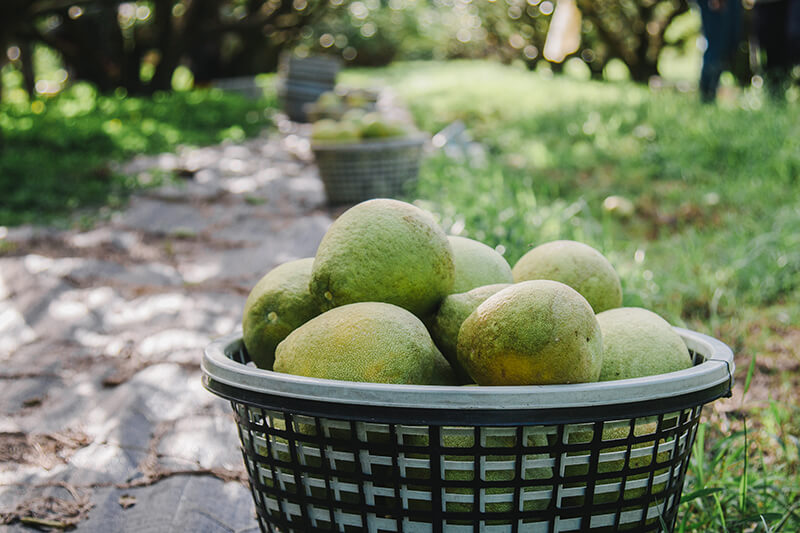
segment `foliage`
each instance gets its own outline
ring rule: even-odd
[[[73,2],[46,0],[9,0],[0,4],[0,50],[14,44],[20,52],[17,61],[25,74],[29,93],[33,93],[33,50],[36,45],[45,45],[56,51],[74,79],[90,81],[104,93],[123,86],[131,95],[170,89],[173,76],[179,66],[189,64],[196,81],[203,82],[218,78],[248,75],[275,70],[280,52],[294,44],[303,28],[321,15],[328,3],[324,0],[150,0],[128,1],[84,0]]]
[[[693,489],[683,494],[684,512],[675,529],[677,533],[715,531],[795,531],[800,525],[800,502],[797,491],[800,486],[800,471],[798,459],[798,427],[792,425],[798,414],[797,406],[788,408],[772,402],[769,408],[755,413],[768,429],[759,433],[748,429],[746,418],[741,428],[722,435],[714,426],[703,424],[699,427],[687,476],[687,485]]]
[[[6,142],[0,153],[0,196],[4,199],[0,208],[0,226],[24,223],[44,223],[62,219],[76,210],[99,205],[118,206],[128,191],[141,186],[134,178],[117,174],[109,162],[142,153],[156,153],[173,150],[178,144],[199,145],[256,134],[270,122],[267,110],[276,106],[274,94],[262,101],[247,101],[238,96],[225,94],[218,90],[198,90],[190,92],[157,93],[148,99],[126,97],[122,90],[111,96],[101,95],[89,84],[78,84],[51,99],[28,102],[24,99],[0,105],[0,130]]]
[[[57,68],[69,79],[90,81],[105,93],[122,86],[131,94],[148,94],[157,90],[169,90],[179,68],[188,68],[199,85],[218,78],[252,75],[276,70],[280,54],[291,48],[300,53],[335,53],[352,65],[385,65],[396,59],[492,58],[507,63],[518,61],[533,69],[544,63],[559,72],[565,64],[546,62],[542,56],[556,2],[549,0],[513,0],[482,2],[459,0],[85,0],[64,3],[52,0],[11,0],[0,5],[0,48],[12,47],[12,64],[21,71],[28,94],[35,95],[38,48],[48,47],[61,64]],[[670,57],[682,54],[700,33],[697,25],[677,24],[690,32],[672,30],[673,22],[689,12],[688,0],[649,0],[603,1],[575,0],[583,12],[582,45],[571,57],[594,77],[601,78],[612,61],[623,62],[633,81],[645,82],[659,71],[659,63],[665,53]]]
[[[583,34],[585,46],[581,54],[595,73],[600,73],[611,59],[619,59],[627,66],[634,81],[647,82],[650,77],[658,74],[658,62],[663,49],[666,44],[665,35],[674,19],[689,11],[689,2],[685,0],[658,0],[654,1],[612,0],[578,0],[577,3],[585,19]]]
[[[508,2],[467,2],[456,0],[394,0],[387,2],[372,0],[338,2],[325,18],[305,32],[302,47],[316,52],[334,50],[341,53],[350,64],[357,65],[387,64],[393,59],[495,58],[506,62],[526,55],[530,59],[536,58],[543,45],[549,21],[549,11],[515,0]],[[523,11],[531,13],[521,20]]]
[[[323,20],[304,31],[302,47],[315,51],[336,51],[353,65],[369,65],[386,64],[393,59],[493,58],[504,62],[521,61],[532,69],[544,59],[542,55],[554,10],[554,2],[547,0],[507,0],[503,2],[471,2],[456,0],[393,0],[385,3],[375,0],[357,0],[336,3]],[[659,73],[658,65],[664,50],[680,53],[700,32],[696,25],[691,32],[669,30],[673,22],[690,10],[688,0],[671,0],[608,2],[578,0],[583,15],[582,45],[573,55],[584,63],[595,78],[600,78],[611,60],[624,62],[633,80],[642,82]],[[559,71],[563,65],[554,63],[550,67]]]

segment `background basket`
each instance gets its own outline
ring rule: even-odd
[[[373,198],[397,198],[413,191],[416,186],[423,147],[427,139],[424,135],[399,138],[378,139],[353,143],[314,143],[311,147],[326,193],[329,205],[356,203]]]
[[[337,75],[341,65],[340,61],[334,57],[316,56],[301,58],[288,54],[281,57],[279,69],[278,95],[284,110],[290,119],[297,122],[304,122],[308,120],[304,106],[317,100],[322,93],[334,90]]]
[[[356,383],[291,376],[250,367],[240,336],[225,337],[207,347],[202,364],[204,384],[209,391],[231,400],[261,531],[473,532],[671,531],[675,522],[684,479],[703,404],[731,393],[733,357],[729,348],[711,337],[677,328],[694,357],[695,367],[670,374],[615,382],[519,387],[449,387]]]

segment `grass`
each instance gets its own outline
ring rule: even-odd
[[[668,90],[656,92],[626,83],[599,83],[547,77],[515,68],[486,63],[453,62],[445,64],[399,64],[378,73],[355,71],[346,74],[349,84],[388,83],[405,99],[420,126],[433,134],[454,121],[463,121],[470,135],[485,147],[484,158],[454,158],[436,153],[423,164],[417,202],[435,213],[445,228],[499,247],[511,264],[535,244],[562,238],[585,241],[604,252],[622,276],[625,305],[650,308],[673,323],[718,337],[735,349],[738,370],[735,398],[707,407],[687,479],[678,531],[800,531],[800,471],[798,448],[800,407],[795,395],[800,365],[800,126],[797,103],[775,104],[756,91],[727,92],[717,105],[701,105],[696,94]],[[635,212],[625,217],[603,206],[608,197],[623,197],[632,203]]]
[[[75,212],[96,213],[99,206],[118,207],[131,191],[144,186],[133,177],[118,175],[109,163],[126,159],[141,153],[149,154],[172,151],[179,145],[203,145],[228,140],[238,141],[255,134],[270,124],[269,110],[275,107],[275,95],[268,95],[262,101],[251,101],[217,90],[202,90],[159,93],[150,98],[133,98],[120,93],[113,95],[100,95],[88,84],[76,84],[56,96],[29,101],[17,91],[10,91],[11,98],[0,106],[0,198],[0,226],[28,223],[68,224],[75,221]]]

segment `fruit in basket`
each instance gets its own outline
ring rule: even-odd
[[[344,97],[346,105],[352,108],[365,108],[373,104],[377,99],[377,95],[371,93],[370,91],[362,89],[354,89],[347,92]]]
[[[243,341],[252,361],[260,368],[271,369],[274,359],[275,348],[290,332],[320,313],[320,308],[308,289],[314,258],[305,258],[284,263],[274,268],[259,280],[250,292],[245,304],[242,321],[243,333]]]
[[[609,261],[597,250],[583,243],[567,240],[559,240],[542,244],[529,251],[518,260],[512,270],[515,282],[528,280],[543,279],[558,281],[567,284],[585,297],[596,313],[622,306],[622,289],[619,276]]]
[[[586,457],[586,462],[566,466],[565,475],[571,477],[577,476],[584,478],[588,476],[591,449],[599,446],[597,472],[603,474],[622,472],[625,468],[641,472],[627,474],[624,479],[620,477],[611,478],[605,477],[597,480],[592,501],[593,505],[618,501],[620,492],[611,486],[605,489],[604,485],[614,485],[621,482],[625,484],[622,491],[622,499],[629,500],[641,497],[646,493],[649,474],[648,470],[652,463],[654,449],[657,445],[656,465],[665,465],[654,470],[654,480],[651,490],[654,495],[661,493],[666,489],[666,480],[662,480],[668,471],[671,453],[675,453],[674,443],[675,434],[665,433],[669,437],[661,438],[656,445],[656,433],[658,429],[658,422],[653,417],[648,419],[638,419],[634,425],[632,436],[630,424],[605,423],[602,431],[601,444],[593,442],[594,429],[579,430],[569,432],[567,439],[570,445],[586,444],[586,449],[566,453],[574,463],[576,457]],[[666,433],[678,425],[678,413],[663,417],[661,431]],[[581,506],[584,502],[582,495],[565,499],[566,506]],[[586,482],[572,482],[568,486],[584,486]],[[611,441],[622,441],[614,446]],[[569,430],[576,426],[567,426]],[[671,445],[667,440],[672,440]]]
[[[362,302],[342,306],[323,313],[294,330],[277,346],[274,367],[274,371],[303,376],[339,380],[362,382],[406,384],[430,384],[442,378],[435,373],[445,367],[437,358],[443,358],[421,321],[411,313],[395,305],[377,302]]]
[[[345,121],[336,121],[332,119],[322,119],[317,121],[312,125],[311,140],[315,142],[354,142],[359,140],[361,136],[358,125]]]
[[[457,356],[457,341],[460,328],[465,319],[484,301],[489,297],[503,289],[509,287],[511,283],[502,283],[478,287],[466,292],[448,295],[442,302],[430,325],[429,329],[434,342],[451,365],[461,383],[466,384],[472,383],[472,379],[459,362]]]
[[[457,349],[458,360],[475,382],[481,385],[514,385],[578,383],[596,381],[599,377],[603,354],[600,328],[594,313],[585,298],[572,288],[560,282],[547,280],[532,280],[514,284],[489,297],[464,321],[458,334]]]
[[[407,129],[401,122],[390,120],[378,113],[372,112],[365,115],[361,120],[361,134],[362,138],[367,139],[397,137],[407,135]]]
[[[360,130],[362,121],[367,114],[367,113],[364,109],[356,108],[351,108],[346,111],[342,114],[341,121],[349,122],[356,125]]]
[[[340,107],[343,105],[342,98],[333,91],[326,91],[320,94],[315,103],[317,108],[323,110],[332,110]]]
[[[511,268],[503,256],[491,247],[477,240],[458,236],[448,236],[452,248],[455,267],[455,278],[452,293],[463,293],[482,286],[501,283],[513,283]]]
[[[665,319],[652,311],[641,308],[630,307],[607,310],[597,315],[603,338],[604,358],[599,381],[605,381],[650,376],[686,369],[692,367],[692,359],[684,342]]]
[[[442,450],[442,475],[448,482],[464,482],[464,486],[448,485],[444,490],[445,508],[447,512],[473,512],[478,510],[474,507],[475,489],[479,479],[493,484],[484,488],[485,511],[491,513],[509,512],[513,510],[513,498],[515,486],[519,485],[518,474],[525,481],[553,478],[548,453],[530,453],[525,456],[525,467],[517,474],[515,470],[515,458],[517,441],[516,428],[485,428],[477,443],[474,427],[442,427],[440,435]],[[546,486],[523,489],[523,511],[540,510],[547,507],[551,497]],[[527,435],[524,445],[529,447],[538,446],[546,450],[549,444],[544,433],[531,432]],[[431,498],[426,495],[418,498],[409,498],[409,509],[419,511],[431,511]],[[426,467],[406,469],[408,478],[431,479],[431,473]],[[429,447],[429,438],[425,433],[404,439],[415,446]],[[481,461],[476,465],[474,447],[493,448],[491,453],[481,452]],[[448,519],[448,523],[467,525],[471,522]],[[505,519],[490,522],[496,525],[508,523]],[[413,459],[418,456],[407,452],[406,457]]]
[[[440,357],[435,357],[434,364],[434,369],[429,385],[444,385],[448,386],[459,385],[460,383],[453,367],[447,359],[443,355]]]
[[[429,316],[444,297],[451,292],[454,276],[454,267],[451,248],[446,235],[429,213],[409,203],[390,199],[372,199],[353,206],[336,219],[325,234],[318,248],[312,270],[310,289],[324,310],[355,302],[373,301],[391,303],[407,309],[419,317]]]

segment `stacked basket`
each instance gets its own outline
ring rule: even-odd
[[[485,387],[425,386],[343,382],[282,374],[251,367],[239,335],[213,342],[206,351],[202,363],[204,386],[232,403],[261,531],[465,532],[673,531],[684,480],[703,404],[730,394],[734,359],[729,347],[705,335],[676,328],[694,357],[694,367],[669,374],[619,381],[568,385]]]
[[[356,203],[373,198],[399,198],[415,190],[424,145],[427,139],[424,135],[417,134],[404,137],[365,140],[351,143],[313,143],[311,147],[326,193],[328,203],[332,205]]]
[[[336,82],[336,77],[341,65],[339,60],[333,57],[321,56],[299,57],[292,55],[286,55],[281,58],[279,70],[279,79],[278,94],[284,110],[290,119],[297,122],[304,122],[308,120],[305,110],[306,104],[315,102],[322,93],[333,90]]]

